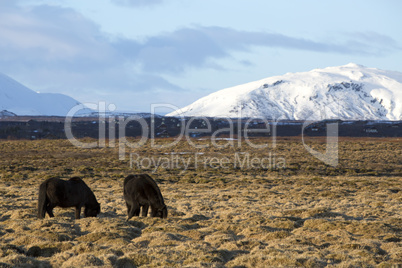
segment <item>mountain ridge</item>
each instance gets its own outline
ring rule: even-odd
[[[312,70],[307,72],[289,73],[282,75],[270,77],[240,85],[223,89],[210,94],[185,107],[168,114],[166,116],[177,116],[240,117],[298,120],[317,120],[330,119],[353,120],[402,120],[402,73],[391,71],[386,71],[353,63],[345,65]]]
[[[32,90],[8,76],[4,74],[0,73],[0,111],[12,113],[16,115],[60,116],[66,116],[69,111],[75,106],[81,104],[78,101],[66,95],[57,93],[39,93]]]

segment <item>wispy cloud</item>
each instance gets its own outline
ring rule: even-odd
[[[401,45],[397,43],[394,39],[386,35],[379,33],[369,31],[371,32],[358,32],[348,33],[344,34],[348,41],[347,45],[356,49],[360,49],[363,48],[363,53],[378,56],[383,56],[391,53],[398,50],[402,50]]]
[[[161,3],[165,0],[111,0],[111,2],[116,4],[128,7],[139,7],[156,5]]]
[[[185,71],[189,67],[204,67],[208,65],[209,59],[220,59],[230,56],[232,52],[241,51],[249,51],[251,47],[255,46],[266,47],[275,47],[288,49],[340,54],[377,56],[400,49],[392,38],[382,35],[370,33],[365,33],[355,34],[349,38],[340,42],[335,39],[333,42],[323,42],[307,39],[288,36],[282,34],[262,32],[239,31],[231,28],[215,27],[194,27],[192,28],[184,28],[157,36],[150,37],[141,43],[131,40],[120,40],[115,46],[122,46],[126,49],[125,55],[130,55],[133,61],[137,61],[145,72],[151,72],[176,73]]]

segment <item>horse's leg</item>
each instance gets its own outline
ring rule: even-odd
[[[140,206],[138,202],[134,202],[132,206],[131,206],[129,211],[128,212],[128,216],[127,220],[128,220],[134,216],[139,216],[140,210]]]
[[[81,210],[81,206],[76,206],[75,209],[76,209],[75,212],[75,219],[80,219]]]
[[[142,206],[142,215],[143,217],[147,217],[148,213],[149,206],[150,205],[146,204]]]
[[[158,212],[156,208],[157,207],[151,206],[151,217],[157,217],[157,212]]]
[[[131,209],[131,205],[127,203],[129,202],[126,202],[126,203],[127,210],[127,214],[129,217],[129,213]]]
[[[135,208],[133,213],[135,217],[136,216],[139,216],[140,214],[140,208],[141,208],[139,204],[138,207]]]
[[[50,203],[48,203],[46,207],[46,212],[48,213],[49,217],[54,217],[53,211],[52,211],[55,206]]]

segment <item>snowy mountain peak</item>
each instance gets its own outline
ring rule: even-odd
[[[200,99],[190,105],[167,115],[172,116],[184,115],[189,116],[227,117],[253,117],[275,119],[306,120],[338,119],[349,120],[402,120],[402,73],[369,68],[354,63],[350,63],[342,66],[331,67],[298,73],[288,73],[284,75],[271,77],[218,91]]]
[[[80,103],[72,98],[63,94],[49,93],[38,93],[28,88],[9,77],[0,73],[0,111],[7,112],[18,115],[38,115],[61,116],[65,116],[70,110],[72,108]]]
[[[365,66],[358,64],[354,63],[350,63],[343,66],[339,66],[341,67],[352,68],[366,68]]]

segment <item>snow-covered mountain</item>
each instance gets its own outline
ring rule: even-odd
[[[169,114],[166,116],[177,116],[181,115],[188,116],[225,117],[250,117],[276,119],[307,120],[337,119],[350,120],[402,120],[402,73],[391,71],[386,71],[350,63],[346,65],[337,67],[330,67],[323,69],[315,69],[308,72],[290,73],[280,76],[276,76],[245,84],[220,90],[200,99],[185,107]]]
[[[68,96],[62,94],[46,93],[38,93],[30,89],[7,76],[0,73],[0,111],[7,111],[19,115],[37,115],[60,116],[64,116],[75,106],[80,104],[78,101]]]

